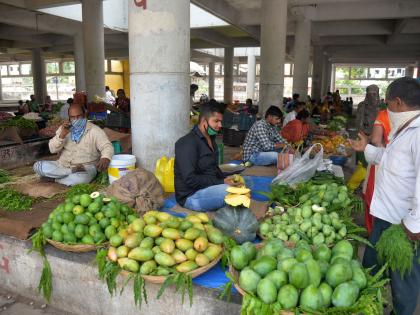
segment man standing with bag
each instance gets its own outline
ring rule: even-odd
[[[380,166],[376,179],[375,189],[369,213],[374,217],[372,232],[369,239],[372,244],[376,244],[385,230],[394,224],[402,224],[409,240],[420,241],[420,82],[408,77],[404,77],[396,80],[389,85],[386,98],[391,126],[390,141],[386,148],[376,147],[368,143],[368,138],[364,133],[359,134],[360,140],[350,142],[355,151],[364,152],[367,161]],[[410,315],[414,314],[420,289],[420,253],[417,249],[411,272],[402,277],[398,271],[390,271],[391,284],[394,309],[398,315]],[[366,247],[363,264],[366,268],[378,265],[377,255],[374,248]]]

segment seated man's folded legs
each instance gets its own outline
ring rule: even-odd
[[[97,173],[96,167],[93,165],[85,165],[84,167],[85,171],[77,172],[72,173],[67,176],[63,178],[57,179],[56,182],[67,186],[73,186],[79,184],[86,184],[91,182],[95,177]]]
[[[69,176],[72,172],[71,168],[66,168],[62,166],[56,161],[37,161],[33,166],[34,172],[42,177],[57,179],[60,179]]]
[[[191,196],[187,198],[184,207],[188,209],[196,211],[205,212],[209,211],[216,210],[223,207],[225,203],[224,199],[227,194],[226,190],[229,186],[225,184],[219,184],[221,185],[216,185],[205,188],[198,191]]]
[[[253,153],[249,160],[253,165],[260,166],[264,166],[275,165],[277,164],[278,154],[277,152],[261,152],[257,153]]]

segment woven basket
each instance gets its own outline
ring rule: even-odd
[[[109,244],[107,243],[103,243],[98,245],[84,244],[80,244],[70,245],[59,242],[49,239],[47,239],[47,242],[56,248],[63,251],[70,252],[77,252],[81,253],[82,252],[86,252],[95,251],[100,248],[105,247]]]
[[[216,258],[207,265],[194,270],[187,273],[187,275],[190,275],[193,279],[197,277],[206,272],[216,265],[220,260],[223,254],[224,253],[220,253]],[[160,276],[142,275],[142,278],[147,282],[155,284],[161,284],[165,281],[167,276]],[[130,272],[123,270],[119,273],[124,276],[130,276]]]

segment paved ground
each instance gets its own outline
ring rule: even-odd
[[[6,291],[0,288],[0,314],[3,315],[76,315],[71,313],[67,312],[51,307],[46,304],[42,304],[32,301],[31,300]]]

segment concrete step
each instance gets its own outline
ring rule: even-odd
[[[175,292],[174,288],[168,288],[159,300],[155,298],[161,285],[146,284],[149,303],[140,309],[134,305],[132,282],[127,286],[122,294],[111,297],[105,284],[98,279],[97,270],[94,261],[95,253],[72,253],[62,252],[48,246],[46,251],[53,275],[53,292],[50,306],[75,314],[152,314],[161,315],[175,314],[179,315],[184,314],[204,315],[213,314],[240,314],[241,297],[234,296],[233,302],[227,302],[218,300],[219,290],[209,289],[194,285],[194,301],[191,308],[188,301],[181,305],[181,296]],[[37,290],[38,283],[42,268],[42,260],[37,252],[28,253],[31,243],[0,235],[0,286],[9,291],[31,299],[38,303],[45,303]],[[120,288],[125,278],[119,277],[118,281]]]

